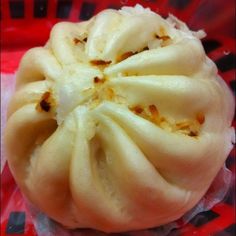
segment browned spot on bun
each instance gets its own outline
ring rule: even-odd
[[[144,51],[149,50],[149,48],[147,46],[145,47],[141,50],[141,52]]]
[[[199,123],[199,124],[203,124],[205,121],[205,117],[203,113],[201,112],[199,112],[196,116],[196,118]]]
[[[91,64],[97,66],[108,66],[111,62],[111,61],[97,60],[94,60],[90,61]]]
[[[195,137],[198,136],[198,132],[196,131],[190,131],[188,135],[191,137]]]
[[[114,98],[115,94],[114,90],[110,88],[107,88],[106,90],[106,94],[109,100],[112,100]]]
[[[82,43],[82,41],[80,39],[76,38],[73,39],[74,44]]]
[[[54,104],[53,97],[52,99],[51,93],[52,92],[48,91],[44,93],[41,98],[39,102],[36,106],[36,110],[40,112],[44,111],[45,112],[50,112],[51,109]]]
[[[185,121],[187,120],[183,121],[180,121],[176,123],[176,127],[179,129],[185,129],[189,128],[191,124],[190,121]]]
[[[153,119],[156,119],[159,113],[157,107],[154,105],[149,105],[149,110],[151,114]]]
[[[132,52],[133,51],[129,51],[121,55],[117,58],[117,62],[120,62],[135,54],[137,54]]]
[[[96,76],[95,78],[94,76],[94,83],[99,84],[100,83],[104,83],[105,81],[105,79],[104,78],[100,78]]]
[[[133,107],[128,108],[130,109],[130,110],[137,114],[141,114],[144,110],[141,106],[137,105]]]
[[[165,28],[162,26],[160,26],[159,31],[160,38],[161,37],[167,35]]]

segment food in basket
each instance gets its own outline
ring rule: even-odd
[[[170,15],[166,20],[150,10],[137,5],[136,7],[124,7],[120,10],[105,10],[88,21],[77,23],[60,22],[52,28],[50,38],[45,46],[31,49],[24,56],[18,69],[16,91],[9,106],[8,118],[5,134],[5,140],[9,165],[16,181],[25,196],[41,210],[53,219],[69,228],[92,228],[108,232],[118,232],[148,228],[162,225],[175,220],[194,207],[205,193],[224,162],[231,149],[234,131],[231,125],[233,114],[234,101],[230,90],[217,73],[216,65],[206,56],[200,40],[205,35],[203,31],[193,32],[182,22]]]

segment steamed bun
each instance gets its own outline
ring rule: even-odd
[[[124,7],[120,10],[105,10],[88,21],[77,23],[59,23],[54,26],[46,46],[31,49],[23,57],[17,75],[17,88],[9,106],[8,120],[5,132],[5,140],[9,164],[17,184],[28,199],[51,218],[70,228],[92,228],[108,232],[117,232],[147,228],[161,225],[177,219],[197,204],[208,188],[231,150],[234,131],[231,125],[234,103],[233,98],[226,84],[217,74],[216,66],[205,54],[200,38],[204,36],[204,31],[193,32],[182,22],[172,16],[166,19],[149,10],[138,5],[134,7]]]

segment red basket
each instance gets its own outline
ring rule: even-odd
[[[88,19],[102,10],[106,8],[111,8],[118,9],[124,5],[133,6],[137,3],[150,8],[165,17],[169,13],[173,14],[188,24],[191,29],[204,29],[208,36],[202,41],[206,52],[211,59],[215,61],[221,75],[235,93],[235,4],[234,0],[223,1],[219,0],[142,0],[138,1],[128,0],[99,1],[95,0],[9,0],[1,0],[1,73],[15,73],[20,59],[25,51],[31,47],[44,45],[48,38],[50,30],[54,24],[60,21],[70,21],[74,22]],[[230,235],[236,235],[235,222],[235,185],[232,185],[228,194],[224,201],[216,205],[209,211],[199,214],[186,225],[177,231],[173,231],[170,235],[196,235],[205,236],[216,235],[221,236]],[[11,175],[7,165],[5,165],[1,177],[2,188],[1,193],[1,215],[4,220],[1,220],[1,235],[9,235],[13,234],[24,235],[36,235],[31,218],[27,210],[21,195]],[[226,166],[232,171],[235,178],[235,148],[231,153],[226,162]]]

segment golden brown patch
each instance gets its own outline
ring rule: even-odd
[[[205,117],[203,113],[201,112],[199,112],[196,116],[196,118],[199,123],[199,124],[203,124],[205,121]]]
[[[154,104],[153,104],[146,107],[142,107],[139,105],[134,106],[129,108],[131,111],[143,118],[146,119],[155,124],[161,128],[170,132],[175,132],[192,137],[196,138],[199,134],[200,125],[197,121],[193,121],[185,119],[185,120],[178,121],[174,123],[169,120],[165,117],[161,116],[157,108]]]
[[[114,98],[115,94],[113,89],[109,88],[106,89],[106,94],[108,99],[111,100]]]
[[[137,54],[132,52],[133,51],[129,51],[119,56],[116,61],[119,62],[120,62],[128,58],[129,57],[135,55],[133,54]]]
[[[195,137],[198,136],[198,132],[196,131],[190,131],[188,135],[191,137]]]
[[[135,105],[137,106],[129,107],[129,109],[137,115],[138,115],[158,125],[160,124],[160,121],[161,117],[159,117],[159,112],[155,105],[150,105],[147,107],[143,107],[139,105]],[[164,121],[164,118],[163,119]]]
[[[155,35],[156,38],[162,40],[161,46],[164,47],[164,46],[168,46],[170,44],[171,40],[171,39],[167,34],[167,33],[163,27],[160,27],[159,32],[159,33]]]
[[[200,124],[195,120],[181,120],[183,121],[179,121],[175,123],[174,130],[177,132],[187,135],[191,137],[197,137],[199,134],[200,128]]]
[[[162,36],[156,35],[155,36],[156,38],[161,40],[164,42],[162,43],[166,43],[168,40],[172,39],[167,35]]]
[[[152,118],[152,119],[156,120],[158,116],[159,113],[158,110],[155,105],[149,105],[149,110],[151,114]]]
[[[134,106],[128,108],[137,115],[155,124],[161,128],[165,130],[170,132],[174,132],[196,138],[199,136],[200,127],[200,123],[204,122],[204,120],[200,114],[198,116],[199,121],[186,119],[178,121],[175,122],[168,119],[168,118],[161,115],[156,106],[156,105],[153,104],[146,107],[143,107],[139,105]]]
[[[149,48],[147,46],[145,47],[141,50],[141,52],[144,51],[149,50]]]
[[[160,120],[160,122],[165,122],[167,120],[163,117],[161,117]]]
[[[180,130],[187,129],[191,126],[189,125],[191,125],[189,121],[187,120],[183,121],[180,121],[176,123],[177,130],[178,129],[182,129]]]
[[[89,62],[92,63],[90,64],[97,66],[107,66],[112,63],[111,62],[111,61],[97,60],[93,60]]]
[[[137,114],[141,114],[144,110],[141,106],[137,105],[133,107],[128,108],[131,110],[131,111]]]
[[[162,25],[159,30],[159,34],[161,37],[167,35],[167,34],[165,29]]]
[[[76,38],[73,39],[74,44],[82,43],[82,41],[80,39]]]
[[[164,47],[170,45],[171,41],[171,38],[170,37],[166,35],[167,36],[160,36],[156,35],[156,38],[162,40],[161,45],[161,47]]]
[[[41,98],[39,102],[36,106],[36,110],[40,112],[44,111],[46,112],[50,112],[53,105],[54,105],[54,101],[51,95],[51,93],[52,92],[48,91],[44,93]]]
[[[96,76],[95,78],[94,76],[94,83],[99,84],[101,84],[105,82],[105,78],[100,78]]]
[[[166,41],[170,39],[170,37],[168,36],[163,36],[160,38],[164,41]]]

